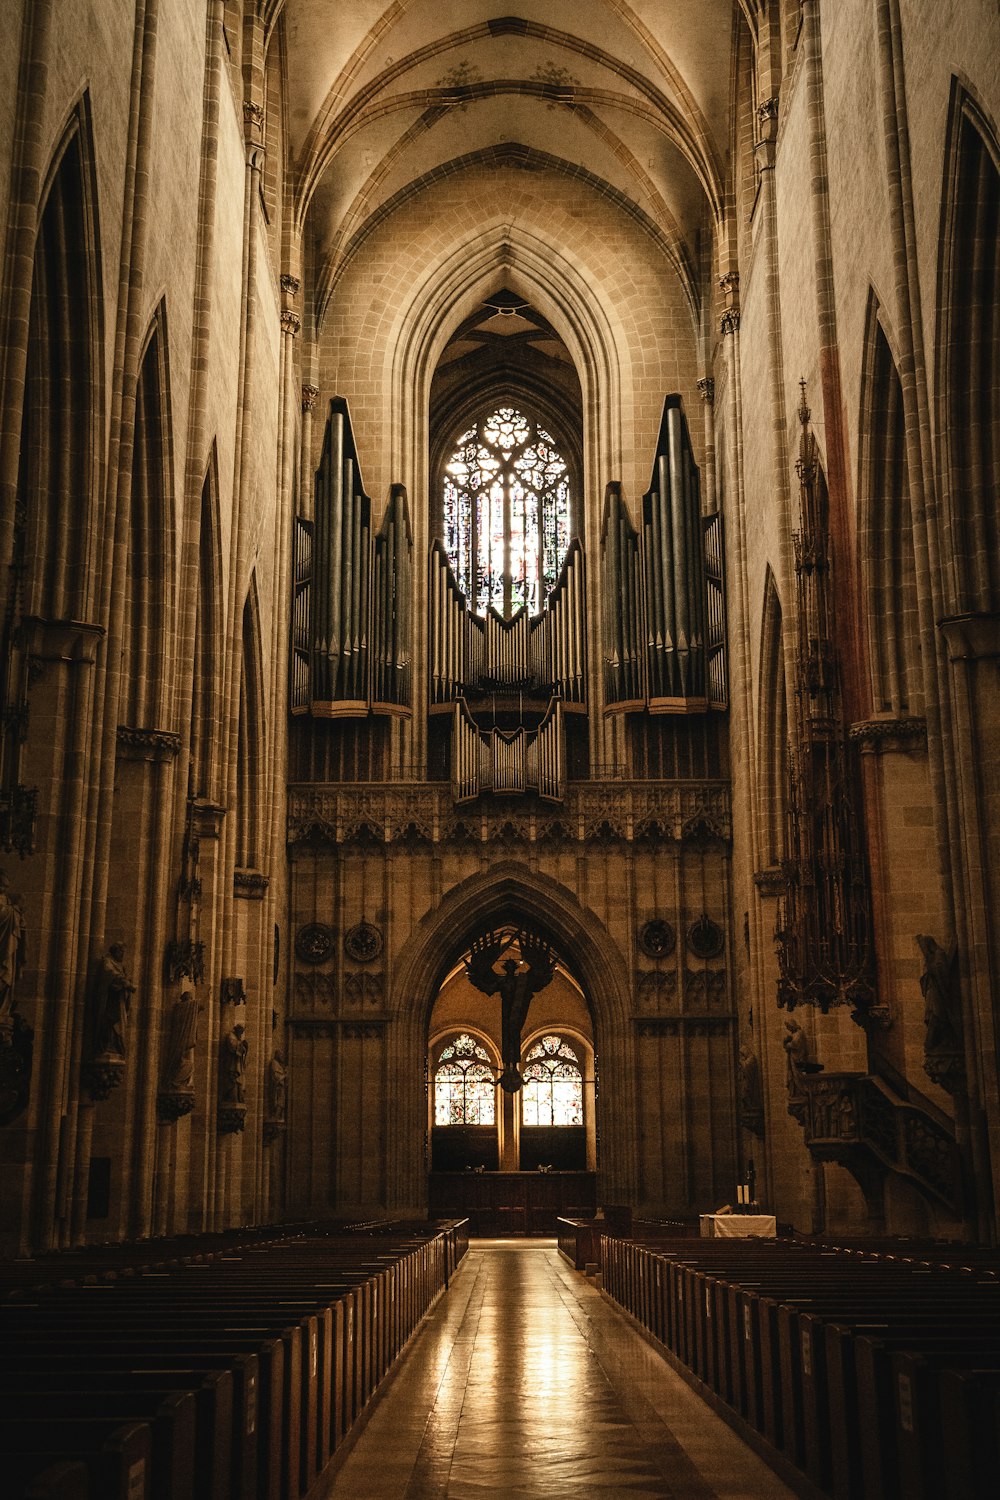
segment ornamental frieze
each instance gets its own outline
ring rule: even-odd
[[[651,837],[703,846],[707,840],[724,846],[731,838],[729,783],[714,780],[694,782],[581,782],[568,785],[562,807],[535,802],[499,809],[486,798],[481,810],[455,809],[449,784],[418,782],[339,787],[300,784],[289,787],[287,837],[291,847],[433,843],[524,844],[574,842],[632,843]]]

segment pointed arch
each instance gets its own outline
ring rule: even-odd
[[[768,567],[765,579],[761,639],[759,689],[759,722],[761,785],[761,848],[766,864],[772,867],[782,864],[786,851],[786,807],[788,776],[788,737],[789,733],[785,668],[782,634],[783,620],[781,603],[772,569]]]
[[[954,606],[957,611],[994,611],[1000,608],[1000,524],[996,479],[1000,455],[1000,147],[994,123],[958,78],[953,79],[946,147],[939,268],[938,407],[943,496],[950,536]]]
[[[238,730],[236,800],[236,868],[257,869],[262,853],[261,840],[266,824],[262,803],[263,783],[264,700],[259,602],[255,574],[252,574],[243,610],[239,716]]]
[[[220,648],[222,584],[222,562],[219,513],[218,455],[214,440],[201,492],[193,664],[191,686],[191,734],[189,792],[190,797],[212,800],[211,790],[216,773],[218,749],[218,685],[221,677],[222,655]]]
[[[129,517],[129,542],[121,652],[122,679],[119,712],[120,722],[133,727],[154,727],[164,720],[167,669],[164,646],[168,633],[169,567],[171,526],[172,462],[165,302],[160,303],[151,321],[141,359],[135,394],[135,418]]]
[[[860,478],[859,487],[866,608],[873,704],[878,712],[900,715],[919,711],[922,704],[916,574],[902,385],[877,298],[872,291],[869,296],[860,417]]]
[[[469,938],[486,925],[527,922],[571,963],[594,1020],[594,1052],[600,1055],[602,1099],[612,1101],[599,1109],[602,1191],[633,1202],[637,1194],[637,1120],[627,1101],[634,1098],[629,989],[624,956],[598,916],[561,883],[512,860],[499,862],[456,885],[416,927],[394,963],[390,1009],[399,1024],[392,1027],[394,1051],[390,1062],[396,1082],[387,1129],[390,1191],[394,1202],[419,1201],[424,1189],[421,1121],[425,1107],[421,1082],[432,1007],[443,980],[468,946]]]
[[[89,619],[96,575],[91,550],[97,530],[92,523],[100,476],[103,330],[97,202],[89,97],[84,94],[71,114],[53,158],[42,196],[34,259],[18,484],[20,521],[15,541],[14,569],[22,576],[25,612],[47,618]]]

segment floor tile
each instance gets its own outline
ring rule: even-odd
[[[561,1500],[565,1497],[658,1497],[662,1500],[792,1500],[791,1492],[642,1339],[595,1289],[567,1266],[551,1242],[475,1241],[449,1291],[424,1322],[400,1368],[339,1471],[318,1491],[317,1500],[439,1500]]]

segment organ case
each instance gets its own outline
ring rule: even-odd
[[[633,526],[618,484],[607,487],[601,539],[605,705],[607,712],[648,711],[653,714],[687,714],[727,708],[722,515],[701,516],[699,477],[679,396],[670,394],[665,401],[649,490],[643,496],[640,532]]]
[[[364,489],[347,403],[337,396],[331,400],[314,492],[315,520],[296,517],[293,550],[292,657],[290,680],[291,711],[320,718],[362,717],[370,713],[409,713],[412,699],[412,536],[404,487],[393,485],[378,536],[372,536],[371,502]]]

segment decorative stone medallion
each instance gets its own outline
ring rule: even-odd
[[[676,942],[676,933],[672,925],[664,919],[652,919],[641,926],[638,935],[639,947],[644,954],[654,959],[668,957],[674,950]]]
[[[725,938],[723,928],[704,913],[687,929],[687,946],[690,952],[700,959],[710,959],[718,956],[723,952]]]
[[[335,940],[334,928],[322,923],[308,923],[299,928],[295,940],[295,950],[299,959],[306,963],[317,965],[328,961],[332,954]]]
[[[345,950],[349,957],[357,962],[372,962],[381,954],[383,947],[383,938],[379,929],[367,921],[362,921],[349,929],[346,933],[344,939]]]

